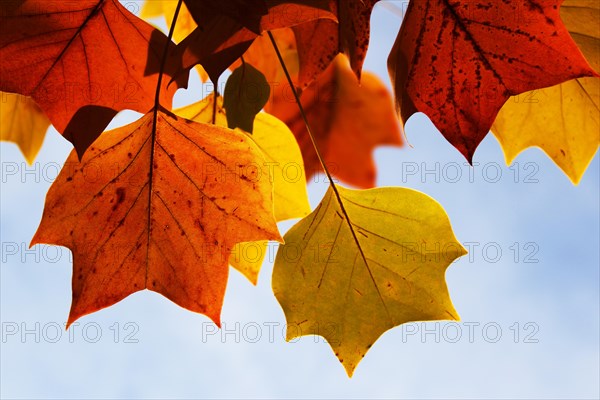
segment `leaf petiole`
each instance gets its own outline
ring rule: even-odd
[[[374,279],[362,247],[359,241],[353,225],[350,219],[337,187],[325,163],[318,145],[313,134],[307,117],[301,102],[296,88],[292,80],[276,42],[271,32],[267,31],[269,37],[285,75],[291,89],[310,138],[318,158],[326,174],[341,210],[348,225],[356,245],[372,279]]]

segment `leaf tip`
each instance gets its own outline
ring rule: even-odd
[[[349,379],[350,379],[353,377],[354,371],[356,367],[355,365],[345,364],[342,360],[342,364],[344,368]]]
[[[469,146],[461,146],[459,150],[460,152],[465,158],[471,167],[473,166],[473,159],[475,151],[475,149],[471,149],[471,147]]]
[[[573,185],[574,186],[579,186],[580,183],[583,177],[583,173],[579,174],[578,173],[574,174],[567,174],[567,176]]]
[[[354,358],[350,360],[342,358],[341,355],[337,355],[338,359],[344,368],[348,378],[352,379],[355,371],[357,367],[361,360],[365,357],[366,353],[370,348],[372,344],[368,346],[364,352],[360,351],[357,355],[359,357],[351,357]]]
[[[39,148],[34,150],[28,151],[24,150],[20,144],[19,143],[19,148],[24,157],[26,161],[27,165],[31,166],[33,165],[39,151]]]
[[[30,249],[36,245],[41,244],[43,244],[45,240],[41,237],[41,232],[42,226],[40,222],[40,225],[31,240],[29,244],[29,249]]]
[[[280,236],[279,240],[278,238],[278,243],[282,245],[286,244],[285,243],[285,241],[284,237]]]
[[[73,322],[75,322],[75,320],[71,320],[71,318],[69,318],[69,319],[65,325],[65,331],[68,331]]]
[[[457,241],[459,248],[459,250],[456,259],[457,259],[464,256],[468,254],[468,250],[459,242]]]
[[[221,323],[221,311],[222,305],[221,305],[217,307],[211,307],[211,309],[210,310],[202,311],[201,313],[205,315],[216,325],[218,329],[221,329],[222,324]]]
[[[69,314],[65,328],[67,332],[71,325],[81,317],[85,314],[77,312],[75,310],[75,302],[73,301]]]

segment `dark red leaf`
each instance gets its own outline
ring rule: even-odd
[[[563,0],[522,0],[518,1],[488,0],[468,1],[446,0],[411,1],[397,39],[387,62],[396,94],[397,106],[404,122],[417,111],[424,112],[451,143],[470,161],[478,145],[487,134],[498,112],[509,97],[528,91],[555,85],[574,78],[595,75],[569,34],[559,17],[559,7]]]

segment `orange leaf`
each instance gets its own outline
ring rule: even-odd
[[[157,113],[155,126],[152,112],[132,124],[101,135],[85,154],[80,165],[74,151],[48,193],[43,218],[31,244],[47,243],[66,246],[72,250],[74,257],[72,284],[73,296],[69,324],[82,316],[109,306],[142,289],[149,289],[160,293],[184,308],[205,314],[218,324],[227,280],[229,254],[235,243],[262,240],[281,240],[273,215],[272,188],[262,151],[244,133],[217,126],[188,121],[161,110]]]
[[[514,1],[496,0],[467,1],[426,0],[410,2],[400,31],[388,60],[388,65],[396,93],[397,103],[403,122],[416,112],[424,112],[451,143],[470,161],[478,145],[487,134],[499,111],[509,97],[528,91],[555,85],[574,78],[595,75],[569,34],[559,17],[559,7],[563,0]]]
[[[32,97],[48,117],[57,130],[72,142],[80,156],[105,128],[118,111],[129,109],[145,113],[153,108],[159,67],[163,51],[169,42],[166,36],[129,12],[117,0],[91,0],[62,2],[41,0],[26,0],[22,1],[2,1],[0,11],[0,90],[17,93]],[[177,85],[168,85],[169,80],[165,78],[161,92],[161,105],[170,108]],[[175,70],[176,64],[168,63],[167,74],[171,75]],[[187,85],[187,75],[182,75],[178,86]]]
[[[269,83],[273,86],[271,89],[273,91],[277,90],[281,91],[280,85],[286,79],[272,44],[268,35],[262,35],[257,38],[243,55],[244,60],[262,72]],[[277,45],[284,59],[286,66],[295,80],[298,70],[298,56],[296,48],[296,43],[292,29],[285,28],[283,29],[278,29],[272,32]],[[242,65],[241,60],[237,60],[229,67],[232,71]]]
[[[394,110],[392,97],[383,83],[374,74],[364,73],[360,85],[345,56],[340,55],[318,79],[302,93],[301,101],[306,112],[311,128],[328,167],[332,174],[348,183],[361,188],[369,188],[375,186],[376,168],[371,154],[375,147],[382,145],[391,145],[398,146],[402,144],[399,126]],[[322,169],[303,121],[288,85],[284,85],[287,90],[277,91],[272,103],[267,106],[266,110],[286,123],[294,133],[302,150],[306,171],[307,179]]]

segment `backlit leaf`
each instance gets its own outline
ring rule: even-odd
[[[30,98],[16,94],[0,92],[0,140],[14,142],[20,149],[28,163],[32,164],[36,157],[41,147],[50,123],[48,119],[34,101]]]
[[[357,77],[361,77],[362,66],[365,59],[370,37],[370,20],[372,9],[379,0],[329,0],[330,8],[337,17],[337,21],[329,19],[319,19],[300,24],[293,27],[298,45],[298,51],[300,60],[299,85],[303,88],[307,86],[323,72],[333,60],[338,53],[343,53],[350,59],[351,67]]]
[[[501,144],[508,164],[512,163],[520,152],[531,146],[537,146],[547,153],[572,181],[577,185],[597,151],[600,140],[600,78],[581,78],[566,82],[556,86],[531,92],[512,98],[503,106],[494,123],[492,131]],[[596,0],[565,0],[561,8],[561,17],[570,33],[590,64],[596,71],[600,71],[600,3]]]
[[[140,290],[147,289],[158,292],[184,308],[207,315],[218,325],[228,274],[228,257],[234,245],[239,242],[280,239],[273,215],[272,187],[261,151],[246,134],[217,126],[188,121],[162,110],[157,113],[155,125],[152,112],[132,124],[101,135],[79,163],[73,152],[48,193],[43,217],[32,244],[46,243],[66,246],[73,251],[73,296],[69,324],[82,316],[109,306]]]
[[[488,0],[466,1],[425,0],[410,2],[401,28],[388,60],[388,65],[394,86],[398,109],[404,122],[415,112],[424,112],[451,144],[456,147],[470,162],[478,145],[489,131],[499,111],[509,97],[528,91],[555,85],[571,79],[595,75],[559,18],[559,6],[563,0],[520,1]]]
[[[292,133],[285,124],[267,113],[261,112],[256,116],[254,132],[251,137],[263,152],[265,157],[269,174],[273,181],[274,191],[274,212],[276,221],[282,221],[294,218],[302,218],[310,213],[306,184],[301,152]],[[238,243],[231,252],[230,264],[244,274],[252,283],[256,284],[258,276],[267,248],[267,241],[262,242]],[[227,127],[227,121],[220,96],[214,109],[214,96],[209,96],[202,101],[174,111],[178,115],[197,122],[210,123],[213,118],[213,109],[215,113],[215,123],[219,126]]]
[[[119,110],[130,109],[144,113],[153,108],[160,60],[168,41],[166,36],[132,14],[116,0],[48,1],[44,0],[0,1],[0,86],[0,90],[32,97],[48,117],[57,130],[73,143],[80,156],[109,123]],[[177,84],[168,85],[169,79],[163,80],[160,102],[163,106],[169,108],[174,94],[179,86],[184,87],[187,83],[187,74],[182,74]],[[167,63],[166,74],[171,75],[179,68],[176,63]]]
[[[167,27],[170,27],[174,16],[178,1],[176,0],[148,0],[150,1],[145,1],[140,16],[145,19],[164,17]],[[175,43],[179,43],[193,31],[197,26],[184,2],[181,6],[177,21],[173,35],[173,39]]]
[[[312,130],[325,161],[333,175],[352,185],[363,188],[374,187],[376,180],[376,168],[372,154],[375,147],[385,145],[400,146],[402,142],[391,95],[381,80],[371,73],[363,73],[360,85],[348,63],[347,57],[340,55],[317,80],[302,93],[301,101],[306,112]],[[281,85],[281,89],[265,109],[284,121],[294,133],[301,147],[308,179],[322,169],[300,113],[288,85]]]
[[[141,13],[141,17],[147,20],[153,18],[160,17],[164,17],[167,27],[170,27],[174,16],[177,4],[177,0],[151,0],[145,1]],[[181,6],[177,21],[173,35],[173,39],[175,43],[179,43],[198,27],[186,6],[184,2]],[[208,75],[201,65],[197,65],[195,68],[199,74],[203,83],[208,79]]]
[[[269,10],[266,0],[229,0],[225,2],[221,0],[183,0],[199,23],[208,19],[214,18],[216,16],[226,16],[235,21],[244,27],[257,34],[261,34],[261,21],[264,16],[268,14]]]
[[[250,29],[240,22],[229,13],[211,12],[205,15],[197,15],[195,19],[199,26],[179,45],[179,51],[182,61],[183,67],[188,69],[197,64],[202,64],[212,81],[216,82],[222,73],[247,50],[254,40],[263,32],[292,26],[321,18],[335,18],[327,6],[327,0],[296,0],[292,1],[274,0],[267,1],[268,13],[260,17],[258,32],[254,29]],[[245,3],[247,0],[239,0]]]
[[[354,191],[338,186],[339,199],[331,188],[315,211],[292,228],[284,237],[285,242],[278,251],[273,272],[273,290],[285,313],[287,321],[287,341],[299,336],[313,334],[325,337],[350,376],[373,343],[388,329],[412,321],[459,319],[449,296],[445,280],[445,271],[451,263],[466,252],[454,236],[449,220],[441,206],[426,195],[409,189],[395,188],[381,188],[364,191]]]

